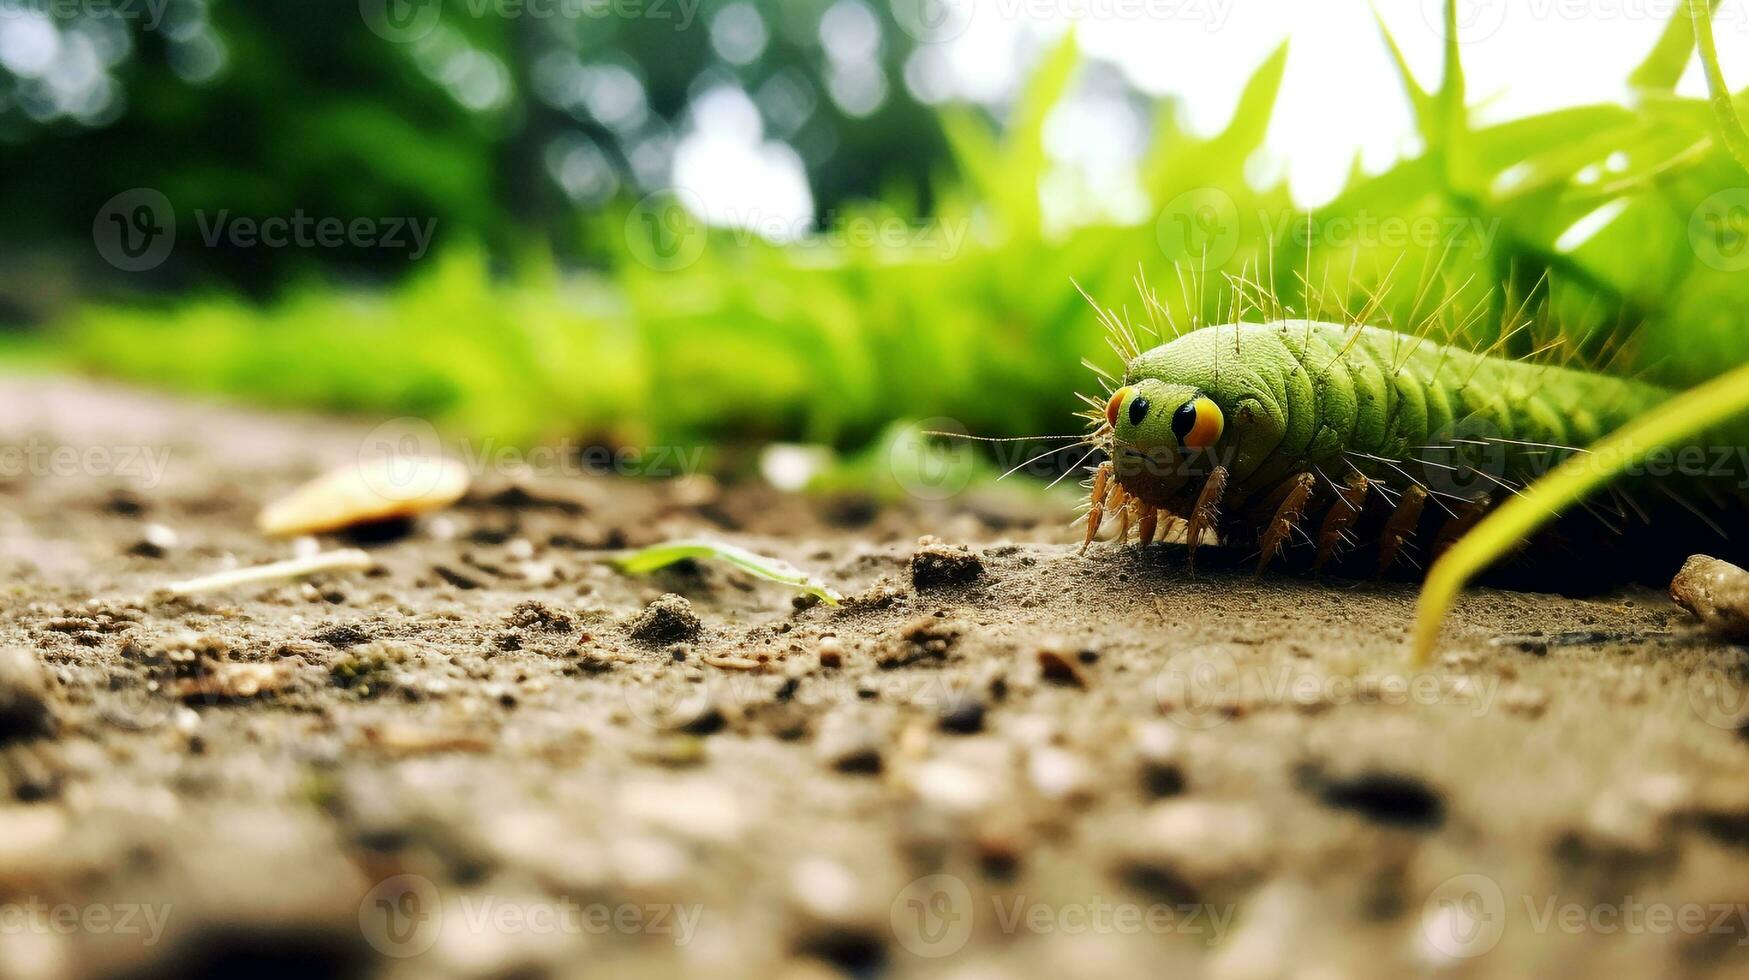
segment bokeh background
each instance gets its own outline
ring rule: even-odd
[[[1082,293],[1140,319],[1139,272],[1181,322],[1315,311],[1440,332],[1523,356],[1553,344],[1580,362],[1687,386],[1749,356],[1749,173],[1720,144],[1683,4],[1673,0],[1410,0],[1373,7],[1359,0],[345,0],[301,4],[197,0],[0,0],[1,321],[8,360],[287,407],[428,417],[455,433],[511,440],[743,446],[783,440],[831,447],[835,479],[856,479],[858,454],[882,453],[908,420],[946,417],[987,436],[1075,432],[1076,392],[1098,391],[1085,359],[1114,363]],[[1723,0],[1714,25],[1727,80],[1749,82],[1749,6]]]

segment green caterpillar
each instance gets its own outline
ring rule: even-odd
[[[1375,546],[1378,571],[1386,571],[1409,555],[1420,534],[1434,557],[1451,545],[1491,508],[1569,457],[1671,397],[1671,392],[1650,384],[1564,367],[1480,354],[1387,329],[1298,320],[1205,326],[1142,352],[1130,332],[1112,321],[1127,361],[1117,388],[1090,416],[1109,458],[1093,472],[1084,546],[1091,543],[1108,515],[1121,520],[1120,539],[1149,543],[1182,520],[1193,566],[1197,547],[1212,533],[1234,542],[1255,533],[1261,572],[1301,535],[1319,569],[1362,542]],[[1617,524],[1594,510],[1600,521],[1618,530],[1645,517],[1644,506],[1625,496],[1616,508]],[[1660,480],[1648,483],[1712,526],[1717,524]]]

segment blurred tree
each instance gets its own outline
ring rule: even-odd
[[[885,194],[926,203],[928,175],[943,164],[945,145],[931,111],[911,97],[901,79],[910,41],[881,0],[804,0],[758,5],[738,0],[370,0],[361,3],[247,4],[233,0],[10,0],[0,13],[0,163],[10,177],[0,188],[9,231],[1,256],[0,320],[35,319],[91,285],[165,289],[220,282],[260,293],[314,272],[383,279],[406,272],[408,251],[377,248],[239,248],[207,242],[216,220],[297,216],[437,220],[437,242],[477,241],[506,258],[536,243],[573,259],[585,255],[578,215],[665,186],[695,98],[715,86],[735,85],[758,107],[767,139],[790,143],[806,163],[817,214],[827,216],[848,199]],[[116,194],[135,188],[156,188],[170,201],[180,247],[149,272],[119,276],[92,246],[93,224]]]

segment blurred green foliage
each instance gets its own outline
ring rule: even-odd
[[[738,0],[638,0],[650,16],[615,17],[625,0],[346,0],[336,3],[254,3],[243,0],[7,0],[0,22],[7,44],[0,71],[0,207],[7,220],[0,262],[0,324],[15,324],[53,313],[76,295],[223,288],[264,299],[296,281],[392,282],[412,270],[405,253],[371,247],[180,249],[152,272],[117,275],[91,249],[92,221],[114,195],[135,188],[156,188],[172,202],[181,239],[198,238],[197,212],[258,219],[295,214],[435,220],[442,243],[478,245],[494,256],[514,257],[533,242],[571,263],[589,258],[597,197],[572,198],[554,172],[555,155],[581,145],[602,168],[591,194],[619,190],[633,199],[660,185],[692,98],[710,85],[731,85],[789,109],[764,113],[768,135],[794,145],[810,168],[811,191],[820,217],[849,201],[892,191],[927,202],[930,175],[946,165],[946,146],[933,114],[898,83],[911,44],[884,3],[867,8],[883,18],[876,60],[891,82],[879,107],[853,118],[828,97],[818,24],[832,0],[790,0],[761,7],[759,55],[732,65],[714,52],[711,24]],[[369,29],[373,11],[403,8],[439,12],[429,27],[398,41]],[[612,73],[615,116],[579,93],[610,91],[600,73]],[[884,152],[902,139],[906,153]]]
[[[281,404],[434,416],[461,431],[526,440],[583,434],[635,443],[803,440],[849,447],[870,443],[893,419],[946,416],[986,436],[1074,431],[1075,391],[1096,387],[1082,358],[1115,362],[1076,284],[1099,301],[1143,318],[1133,281],[1141,269],[1179,323],[1340,308],[1409,330],[1429,319],[1466,342],[1525,354],[1557,337],[1590,361],[1687,386],[1749,356],[1749,173],[1718,144],[1709,105],[1671,91],[1693,51],[1692,29],[1678,17],[1635,75],[1633,103],[1585,106],[1485,128],[1473,125],[1454,43],[1438,90],[1424,90],[1402,71],[1424,146],[1383,175],[1356,174],[1340,197],[1310,216],[1295,210],[1283,186],[1253,187],[1243,176],[1267,129],[1287,52],[1282,49],[1257,70],[1225,131],[1204,139],[1186,132],[1172,103],[1163,105],[1141,179],[1157,221],[1051,227],[1041,212],[1044,124],[1082,67],[1071,36],[1041,64],[1001,132],[965,110],[940,115],[957,174],[934,184],[927,212],[901,192],[839,212],[833,232],[787,246],[621,206],[584,221],[583,234],[601,271],[570,274],[552,257],[523,255],[513,274],[495,275],[487,251],[455,248],[403,285],[382,293],[309,286],[265,305],[214,294],[161,307],[87,307],[64,326],[78,364],[114,375]],[[914,231],[899,242],[856,231],[896,227]],[[1227,288],[1223,273],[1267,289]]]

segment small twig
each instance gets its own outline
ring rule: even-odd
[[[326,572],[347,571],[364,571],[374,567],[374,560],[361,549],[344,549],[311,556],[233,570],[170,584],[163,590],[176,595],[186,595],[266,582],[303,577]]]

